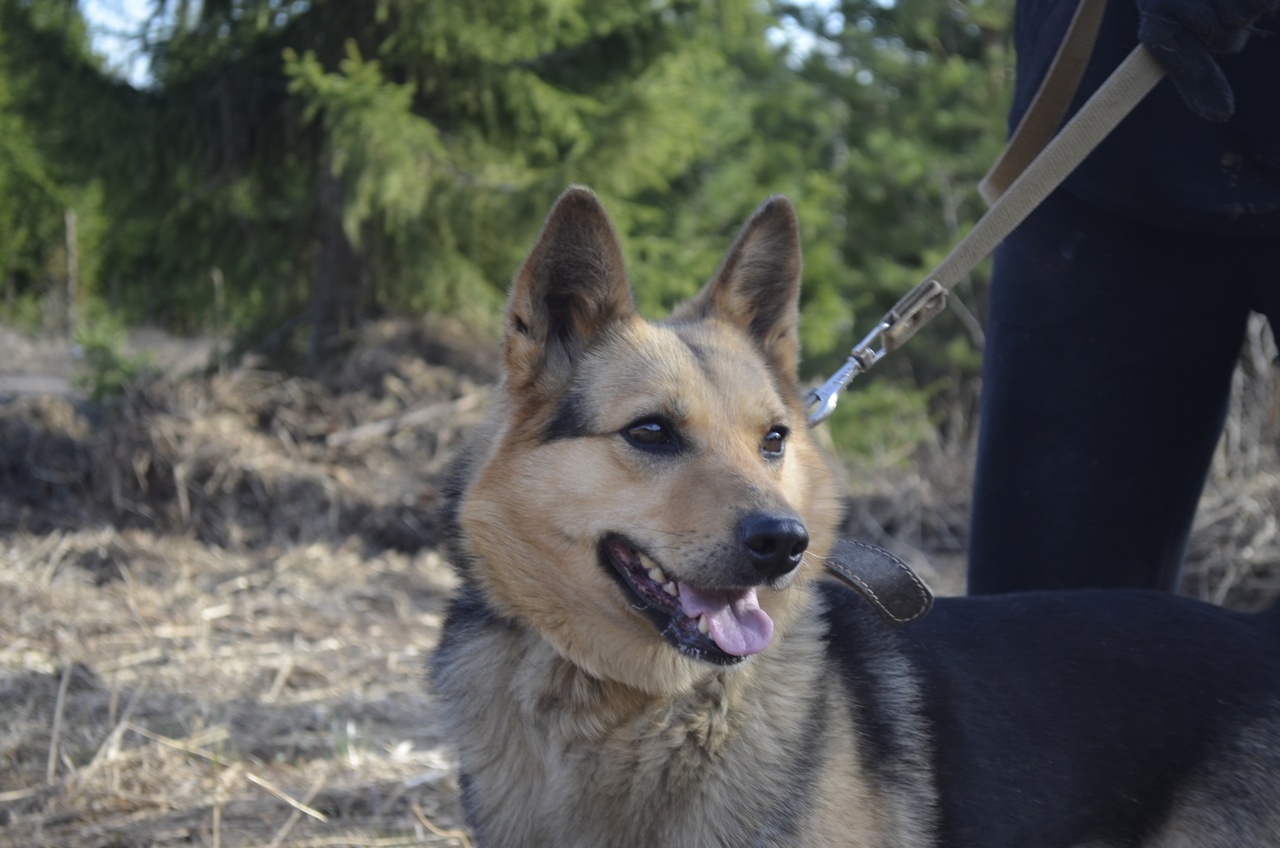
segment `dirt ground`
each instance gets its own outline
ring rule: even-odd
[[[162,355],[172,373],[105,407],[88,404],[75,384],[77,365],[72,351],[9,334],[0,335],[0,832],[0,846],[467,846],[461,827],[456,776],[423,674],[454,579],[440,552],[437,486],[451,450],[482,413],[495,368],[493,347],[446,323],[387,323],[366,328],[336,371],[321,381],[289,378],[247,362],[220,375],[183,373],[181,344]],[[1280,497],[1274,450],[1249,452],[1240,439],[1204,498],[1184,592],[1242,608],[1260,607],[1280,593],[1280,547],[1274,518]],[[859,469],[851,475],[848,535],[890,546],[906,556],[943,595],[960,590],[968,469],[963,450],[934,445],[911,468]],[[32,375],[55,381],[30,387]]]
[[[436,483],[451,446],[480,413],[493,372],[493,353],[450,325],[381,325],[358,339],[340,369],[321,382],[290,378],[248,364],[219,377],[174,374],[106,408],[89,405],[76,385],[76,356],[62,346],[6,335],[0,382],[0,733],[0,846],[461,845],[456,781],[425,684],[424,669],[454,577],[438,552]],[[171,346],[154,358],[181,372],[180,350]]]

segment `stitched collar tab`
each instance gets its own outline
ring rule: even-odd
[[[838,542],[826,561],[827,570],[862,595],[889,622],[896,625],[904,625],[922,618],[933,606],[933,593],[920,577],[902,560],[888,551],[876,546],[856,541],[843,540]]]

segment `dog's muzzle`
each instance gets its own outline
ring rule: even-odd
[[[733,664],[766,648],[773,638],[773,621],[759,605],[756,585],[766,582],[758,577],[751,584],[721,587],[693,585],[666,572],[665,568],[621,535],[608,535],[600,544],[600,563],[618,582],[631,599],[631,606],[651,621],[663,638],[683,654],[720,665]],[[794,570],[789,564],[798,541],[791,532],[789,546],[780,552],[763,550],[777,547],[780,540],[775,533],[770,541],[757,539],[760,556],[769,563],[768,568]]]

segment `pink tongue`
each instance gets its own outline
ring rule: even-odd
[[[698,590],[679,581],[679,595],[683,612],[695,621],[700,614],[706,614],[710,636],[721,650],[733,656],[745,656],[761,652],[770,644],[774,623],[760,607],[755,588],[743,590]]]

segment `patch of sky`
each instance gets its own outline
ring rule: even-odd
[[[845,53],[834,37],[839,36],[850,23],[840,9],[839,0],[799,0],[795,4],[796,13],[781,15],[778,25],[766,31],[766,42],[774,49],[783,53],[785,61],[795,70],[814,57],[819,57],[832,69],[852,78],[861,85],[871,85],[875,80],[873,73],[854,57]],[[851,25],[861,32],[870,33],[876,27],[872,16],[864,15],[853,20]],[[897,0],[870,0],[879,8],[890,9],[895,7]]]
[[[143,47],[147,27],[152,18],[148,0],[82,0],[81,9],[88,25],[93,51],[106,60],[108,70],[135,87],[145,89],[151,82],[150,61]]]
[[[784,52],[788,64],[794,68],[798,68],[813,55],[835,58],[840,53],[837,43],[824,36],[840,34],[845,24],[844,16],[838,9],[836,0],[814,0],[808,2],[797,3],[797,14],[785,14],[780,17],[778,25],[766,30],[766,41],[774,49]]]
[[[87,22],[93,51],[105,59],[108,71],[137,88],[148,88],[153,82],[149,58],[143,46],[163,39],[174,27],[176,4],[166,3],[161,0],[81,0],[81,10]],[[279,0],[268,7],[264,25],[281,28],[309,8],[309,0]],[[234,19],[245,14],[242,8],[233,6],[229,12]],[[188,14],[198,15],[199,3],[194,3]],[[225,36],[231,31],[225,27],[219,32]]]

